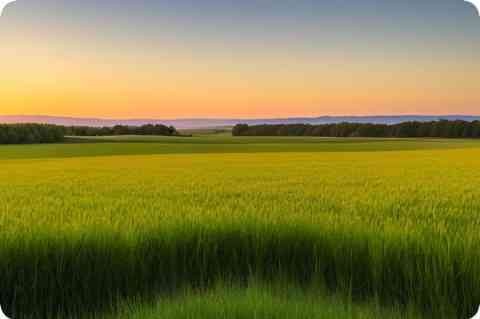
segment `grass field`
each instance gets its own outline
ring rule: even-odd
[[[253,278],[260,283],[284,282],[303,290],[344,294],[354,304],[374,301],[387,309],[417,309],[427,317],[446,318],[466,318],[473,313],[480,301],[480,141],[458,140],[401,140],[289,138],[235,138],[219,136],[186,138],[148,138],[128,137],[52,145],[0,146],[0,302],[14,318],[75,318],[109,309],[120,301],[133,298],[150,299],[160,295],[173,295],[184,287],[207,290],[219,281],[244,285]],[[215,296],[186,296],[186,302],[172,300],[168,304],[173,313],[183,304],[214,304]],[[249,298],[237,297],[228,292],[219,293],[233,309]],[[286,304],[267,294],[268,303]],[[340,309],[338,319],[354,316]],[[368,317],[384,317],[367,309]],[[151,314],[162,311],[153,306]]]
[[[423,140],[403,139],[383,139],[347,138],[281,137],[236,138],[222,136],[178,137],[120,136],[116,137],[104,137],[74,138],[66,139],[71,143],[61,144],[39,145],[9,145],[0,147],[0,159],[29,159],[52,158],[109,156],[128,155],[192,154],[204,154],[217,153],[221,154],[242,153],[307,153],[330,152],[373,152],[410,150],[461,149],[478,147],[478,141],[465,140],[427,139]]]
[[[373,318],[394,319],[411,319],[420,318],[415,313],[396,310],[387,311],[380,306],[372,303],[356,305],[337,297],[320,298],[316,295],[312,295],[299,290],[294,287],[285,287],[273,289],[269,287],[260,287],[256,286],[244,288],[219,286],[207,291],[186,291],[181,295],[174,298],[164,298],[148,303],[136,302],[124,303],[112,314],[104,316],[100,315],[98,319],[185,319],[245,319],[258,318],[281,319],[369,319]]]

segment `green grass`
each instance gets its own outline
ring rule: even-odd
[[[73,318],[112,307],[118,300],[142,296],[148,299],[160,294],[173,293],[184,287],[208,287],[218,281],[245,282],[254,277],[265,283],[283,281],[305,290],[340,292],[361,303],[373,299],[384,307],[397,306],[412,307],[431,317],[462,318],[472,314],[480,300],[480,199],[480,142],[463,140],[244,139],[220,138],[183,138],[144,142],[89,143],[56,145],[6,146],[0,148],[0,301],[14,318]]]
[[[194,129],[180,129],[179,132],[180,134],[190,136],[213,136],[218,137],[222,136],[225,137],[232,136],[232,131],[233,127],[231,127],[225,126],[227,127],[212,128]]]
[[[356,305],[337,297],[320,297],[300,291],[294,287],[285,287],[281,290],[273,290],[269,287],[260,287],[256,286],[244,288],[234,287],[219,287],[207,291],[187,291],[179,296],[160,298],[154,302],[147,303],[141,302],[122,303],[120,307],[112,315],[98,316],[97,319],[181,319],[292,319],[370,319],[374,318],[395,319],[410,319],[419,318],[416,314],[395,310],[387,311],[377,304],[364,304]]]
[[[450,140],[440,139],[436,140],[428,139],[423,140],[401,139],[366,139],[360,138],[356,139],[285,137],[241,137],[209,136],[191,137],[119,136],[117,137],[96,137],[67,139],[67,144],[28,145],[12,145],[0,147],[0,159],[24,159],[57,158],[132,155],[179,154],[221,154],[244,153],[301,153],[338,152],[374,152],[408,150],[422,150],[477,148],[480,142],[473,140]]]

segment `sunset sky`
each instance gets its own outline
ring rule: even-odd
[[[102,0],[19,0],[8,6],[0,20],[0,115],[27,114],[121,118],[266,117],[337,115],[409,114],[480,114],[480,18],[474,7],[461,0],[222,0]]]

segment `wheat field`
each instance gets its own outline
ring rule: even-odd
[[[13,318],[84,318],[114,310],[121,301],[155,299],[159,296],[173,296],[185,289],[208,291],[220,281],[246,287],[253,279],[260,284],[284,283],[315,295],[342,294],[351,304],[374,303],[388,309],[414,309],[426,317],[454,318],[471,316],[480,301],[480,214],[480,142],[465,140],[407,140],[284,138],[236,138],[220,137],[139,139],[130,138],[76,141],[57,145],[0,146],[0,302]],[[227,304],[244,303],[246,298],[221,290]],[[337,318],[346,318],[351,314],[342,310]],[[381,316],[373,311],[365,311],[371,317]],[[207,304],[215,304],[206,291]],[[167,303],[175,309],[175,300]],[[191,302],[202,298],[193,296]]]

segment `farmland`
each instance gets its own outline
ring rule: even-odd
[[[251,280],[262,284],[283,283],[314,295],[342,294],[353,304],[376,303],[387,309],[416,309],[425,316],[466,317],[472,314],[480,300],[480,214],[480,142],[469,140],[346,139],[300,138],[164,137],[131,137],[76,139],[64,144],[0,146],[0,303],[16,318],[81,318],[110,310],[117,304],[131,299],[154,300],[161,296],[173,296],[186,287],[207,291],[204,296],[187,296],[187,303],[213,304],[216,282],[229,282],[246,287]],[[242,292],[221,291],[225,305],[251,304]],[[372,317],[381,315],[363,307],[360,312]],[[309,299],[297,297],[291,305],[306,303]],[[283,303],[266,293],[268,303]],[[352,317],[351,313],[339,311],[339,318]],[[173,309],[177,303],[174,299],[166,303]]]
[[[112,314],[98,318],[105,319],[152,319],[156,318],[173,319],[236,319],[259,318],[284,319],[294,318],[299,319],[369,319],[373,318],[396,319],[414,319],[419,317],[410,311],[401,311],[393,309],[387,311],[380,306],[373,304],[354,304],[337,297],[320,298],[316,295],[307,294],[293,287],[277,287],[274,291],[271,287],[253,286],[242,288],[231,286],[226,287],[218,286],[205,292],[191,291],[186,291],[174,298],[163,298],[150,303],[132,302],[123,304]]]

